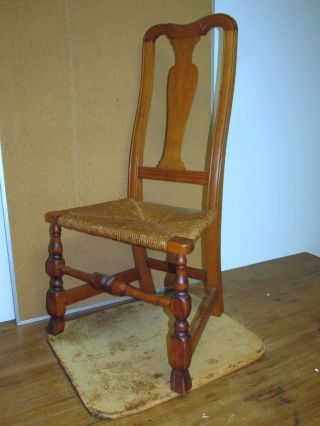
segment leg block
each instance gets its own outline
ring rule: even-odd
[[[183,336],[176,335],[175,332],[171,337],[170,344],[171,342],[170,363],[172,368],[170,382],[172,390],[176,392],[181,394],[185,394],[191,389],[192,385],[191,377],[188,368],[190,364],[192,355],[192,343],[190,335],[186,338]]]
[[[47,329],[48,333],[55,335],[59,334],[64,331],[64,326],[65,322],[64,320],[64,316],[66,309],[66,298],[65,291],[61,291],[57,292],[50,289],[47,293],[46,305],[48,313],[51,317],[48,324]]]

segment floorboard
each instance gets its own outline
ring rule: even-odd
[[[243,369],[192,392],[186,397],[181,397],[135,416],[112,422],[114,426],[127,425],[160,425],[164,426],[211,425],[252,425],[256,426],[271,425],[320,425],[320,311],[320,258],[306,253],[296,255],[224,272],[225,306],[226,313],[261,337],[268,349],[262,359]],[[71,425],[109,424],[111,421],[102,421],[91,416],[81,403],[45,341],[45,324],[41,323],[17,328],[13,322],[0,324],[0,425]]]

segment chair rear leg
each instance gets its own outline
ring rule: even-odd
[[[133,245],[132,248],[135,266],[138,270],[140,274],[140,279],[139,281],[141,289],[148,293],[154,294],[156,292],[152,276],[150,269],[146,264],[147,250],[143,247],[139,247]]]
[[[221,268],[220,235],[220,226],[217,219],[217,223],[214,223],[207,228],[204,239],[204,266],[207,272],[207,289],[208,294],[212,288],[217,288],[217,292],[216,301],[212,313],[215,316],[219,316],[223,313],[224,309],[223,293],[222,280]]]
[[[186,256],[182,255],[178,255],[176,259],[176,277],[174,283],[174,293],[172,297],[171,307],[172,313],[175,318],[174,326],[174,330],[170,340],[170,357],[169,361],[172,368],[170,381],[172,390],[178,393],[183,394],[187,393],[192,387],[192,383],[189,371],[188,369],[191,361],[192,353],[192,344],[191,337],[189,333],[189,325],[187,319],[191,310],[191,298],[188,292],[189,284],[186,272]]]
[[[63,248],[61,240],[61,227],[56,223],[51,225],[50,230],[51,237],[49,247],[49,257],[46,263],[46,271],[50,278],[50,288],[47,293],[46,305],[48,313],[51,317],[48,324],[47,329],[48,333],[56,335],[64,331],[64,316],[66,309],[66,299],[65,292],[63,288],[63,282],[62,278],[63,274],[60,267],[65,265],[65,262],[63,258]]]

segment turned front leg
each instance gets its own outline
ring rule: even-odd
[[[182,255],[178,255],[176,259],[176,275],[174,283],[174,294],[172,298],[171,307],[172,313],[175,318],[174,329],[170,342],[171,346],[170,355],[170,364],[172,368],[171,377],[170,381],[172,390],[178,393],[183,394],[187,393],[192,387],[192,383],[188,368],[190,364],[192,355],[192,348],[191,337],[189,333],[189,325],[187,319],[191,310],[191,298],[188,292],[189,284],[186,272],[186,256]]]
[[[63,258],[63,248],[61,240],[61,226],[55,223],[51,225],[50,230],[51,237],[49,247],[49,257],[46,263],[46,271],[50,278],[50,288],[47,293],[46,307],[48,312],[51,317],[46,330],[51,334],[56,335],[64,331],[64,316],[66,309],[66,299],[65,292],[63,288],[63,281],[62,279],[63,273],[60,268],[66,264]]]

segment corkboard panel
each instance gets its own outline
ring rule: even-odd
[[[0,134],[4,160],[4,166],[20,319],[25,320],[45,314],[45,293],[49,282],[43,267],[47,256],[48,227],[43,218],[46,211],[65,208],[119,198],[126,195],[128,156],[139,87],[141,58],[141,42],[145,30],[156,23],[165,22],[187,23],[209,14],[211,10],[211,0],[152,0],[110,0],[20,1],[3,0],[0,5],[0,92]],[[66,231],[62,234],[68,264],[91,271],[112,273],[132,266],[132,255],[128,246],[99,238],[95,238]],[[194,57],[199,60],[201,80],[187,130],[184,157],[187,166],[194,167],[200,163],[198,156],[200,150],[195,140],[206,143],[210,106],[210,40],[208,37]],[[146,160],[150,165],[158,161],[163,140],[165,109],[164,75],[172,60],[171,49],[164,39],[159,43],[154,97],[148,131],[148,144]],[[201,205],[201,190],[192,187],[173,193],[171,184],[147,183],[145,190],[146,199],[178,204]],[[89,304],[105,300],[106,295],[85,301]],[[76,285],[72,279],[65,279],[66,288]],[[200,264],[200,251],[193,255],[195,263]],[[157,287],[163,287],[160,275],[156,274]]]

